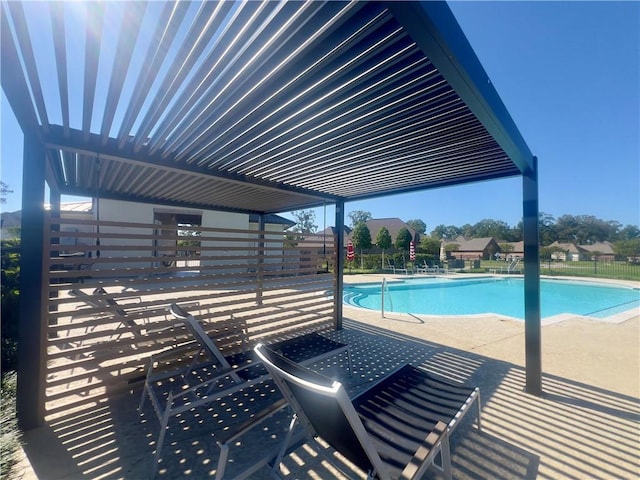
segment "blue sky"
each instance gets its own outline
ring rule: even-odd
[[[450,2],[451,8],[498,92],[531,150],[539,158],[540,210],[557,217],[564,214],[592,215],[605,220],[616,220],[624,225],[640,223],[640,2]],[[521,178],[514,178],[346,204],[346,211],[367,210],[376,218],[398,217],[404,220],[422,219],[429,231],[439,224],[454,225],[473,224],[485,218],[503,220],[514,227],[521,219]],[[2,179],[14,190],[3,207],[4,211],[20,210],[22,136],[3,93],[2,97],[1,128]],[[321,229],[325,226],[323,209],[316,209],[316,223]],[[326,225],[333,225],[334,210],[329,206]]]

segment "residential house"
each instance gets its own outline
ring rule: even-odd
[[[496,240],[499,246],[506,244],[512,247],[509,251],[500,251],[500,259],[508,261],[514,259],[524,259],[524,241],[513,242],[501,240]]]
[[[579,245],[585,252],[586,260],[593,260],[609,262],[613,261],[615,258],[615,253],[613,249],[613,246],[610,242],[607,241],[603,242],[598,242],[593,244],[587,245]]]
[[[393,244],[395,244],[396,239],[399,232],[402,228],[406,228],[410,233],[415,242],[420,240],[416,236],[416,231],[400,219],[398,218],[384,218],[382,219],[372,219],[366,222],[366,223],[371,235],[372,244],[375,244],[378,233],[384,226],[388,230]]]
[[[475,260],[482,259],[487,260],[495,258],[495,253],[500,252],[500,248],[494,237],[488,237],[468,239],[468,240],[461,236],[454,240],[445,242],[445,249],[450,250],[446,245],[455,245],[455,249],[451,251],[451,255],[457,259],[468,260]]]
[[[561,243],[556,241],[549,245],[549,247],[556,247],[563,251],[558,251],[551,254],[552,260],[569,261],[589,261],[593,260],[604,261],[614,261],[615,255],[612,244],[608,241],[585,245],[578,245],[571,243]]]
[[[555,241],[549,245],[549,248],[555,248],[559,249],[551,254],[551,260],[568,261],[579,261],[581,258],[581,249],[576,245],[572,243],[562,243]]]

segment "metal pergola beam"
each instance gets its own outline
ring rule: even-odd
[[[45,142],[47,148],[63,150],[117,161],[128,164],[145,166],[160,170],[173,171],[206,178],[219,179],[244,185],[249,184],[261,188],[289,192],[301,195],[307,195],[312,198],[317,198],[320,203],[324,200],[332,202],[337,201],[339,197],[284,184],[262,180],[247,175],[235,174],[231,172],[215,171],[206,167],[190,165],[175,162],[172,158],[164,158],[159,155],[147,155],[145,151],[136,152],[131,148],[127,150],[120,149],[114,138],[104,142],[96,135],[92,134],[88,140],[84,140],[82,131],[71,129],[69,137],[65,138],[61,129],[53,127],[51,135],[47,135]]]
[[[531,171],[533,156],[485,71],[448,6],[445,2],[395,2],[391,1],[386,4],[388,8],[412,37],[428,55],[430,59],[451,86],[518,167],[522,173]]]
[[[533,170],[523,175],[523,229],[524,251],[524,273],[525,327],[526,392],[538,396],[542,395],[542,370],[540,290],[539,237],[539,218],[538,175],[537,158],[533,157]]]

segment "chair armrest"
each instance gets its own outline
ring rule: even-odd
[[[259,412],[250,419],[229,432],[217,440],[217,444],[220,446],[230,443],[263,421],[281,410],[287,406],[287,401],[283,398],[270,405]]]
[[[182,396],[193,393],[198,395],[198,391],[205,389],[205,394],[200,398],[206,398],[210,396],[212,386],[220,379],[228,376],[232,376],[238,372],[255,366],[254,362],[240,367],[234,368],[235,367],[220,369],[212,372],[212,376],[201,383],[189,387],[181,391]]]
[[[443,421],[438,421],[433,429],[418,448],[409,462],[401,474],[400,479],[414,479],[417,473],[422,474],[421,467],[428,461],[430,456],[435,456],[438,450],[436,448],[441,441],[448,442],[447,430],[447,426]]]

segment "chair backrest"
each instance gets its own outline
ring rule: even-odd
[[[211,338],[209,337],[195,317],[184,310],[176,304],[171,304],[170,309],[171,313],[177,318],[184,321],[186,328],[190,331],[198,345],[204,350],[213,358],[214,358],[225,368],[230,368],[229,364]]]
[[[70,296],[77,298],[81,300],[86,304],[91,307],[100,308],[104,309],[107,305],[101,298],[94,295],[90,295],[80,290],[73,289],[68,292]]]
[[[258,344],[254,350],[276,382],[282,393],[293,409],[298,419],[311,437],[319,436],[361,469],[368,472],[381,471],[382,463],[342,384],[301,366],[278,354],[262,344]]]
[[[112,298],[106,297],[100,299],[105,302],[109,307],[115,307],[115,313],[123,317],[127,316],[127,313],[117,301]],[[107,292],[101,287],[97,287],[93,292],[94,295],[107,295]]]

